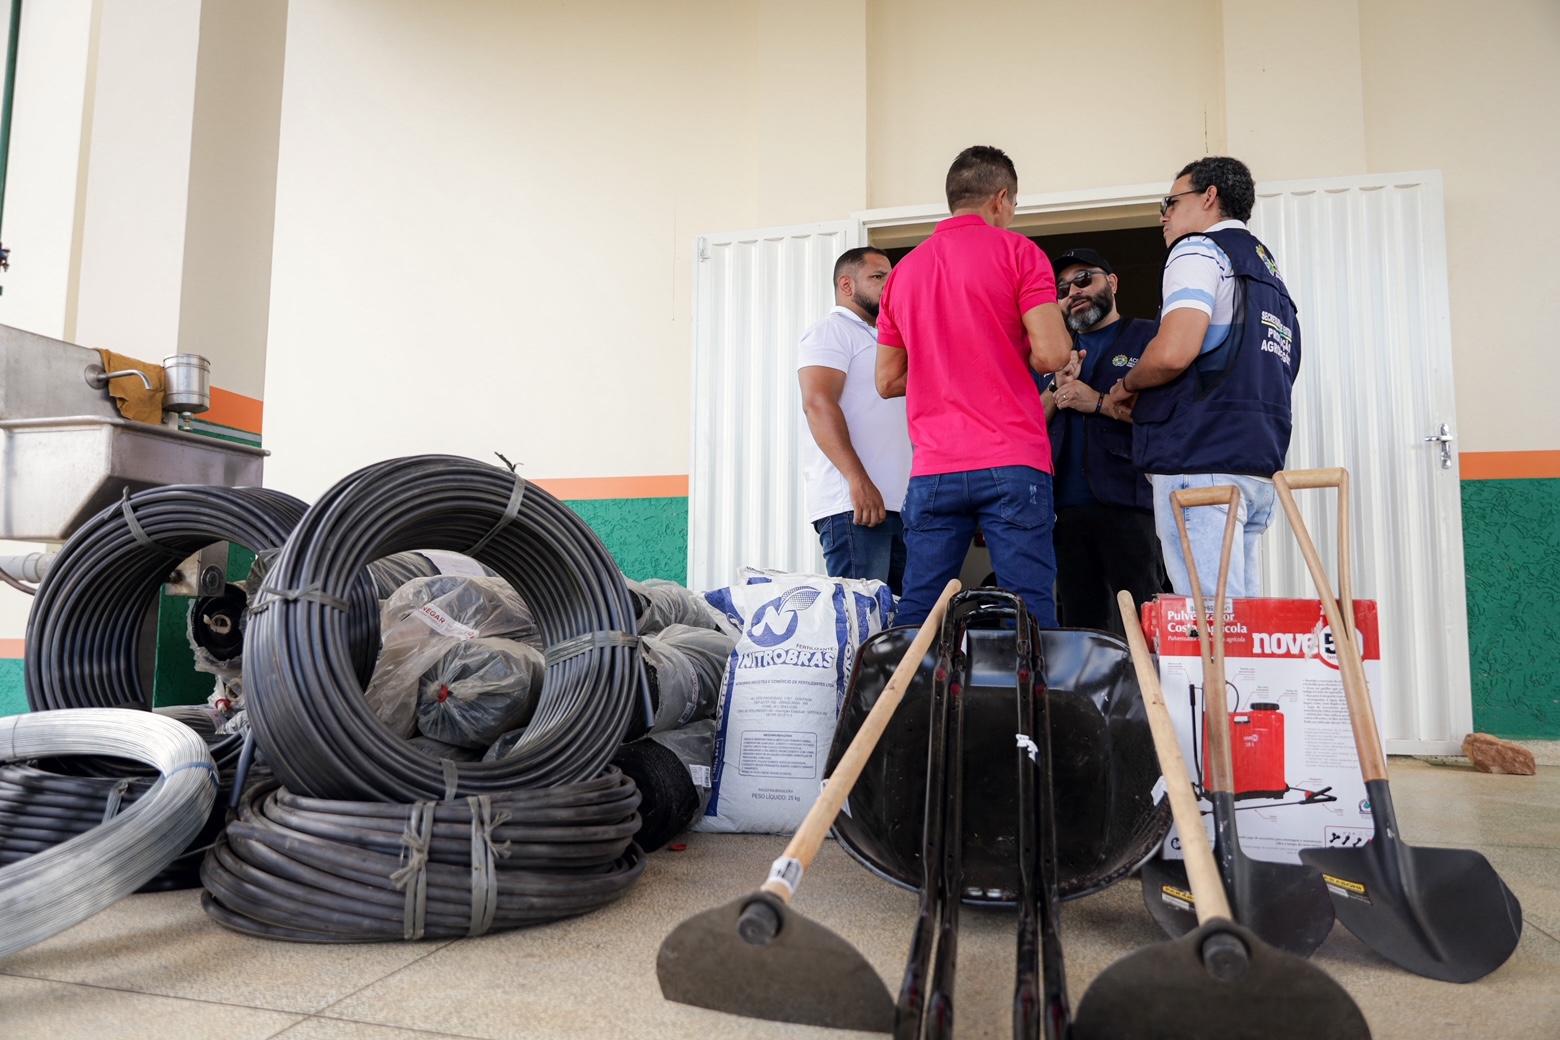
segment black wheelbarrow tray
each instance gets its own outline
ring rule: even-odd
[[[1069,900],[1096,892],[1129,874],[1157,850],[1171,823],[1168,804],[1155,799],[1160,775],[1149,724],[1127,644],[1116,636],[1092,629],[1043,630],[1044,680],[1050,713],[1060,894]],[[1015,661],[1014,634],[993,617],[988,628],[970,628],[970,680],[964,691],[964,806],[963,903],[1014,906],[1018,892],[1017,790],[1013,781]],[[834,825],[834,833],[849,854],[873,872],[907,889],[918,890],[922,881],[921,854],[928,759],[929,712],[936,648],[924,659]],[[858,653],[828,760],[831,773],[914,637],[915,628],[890,628],[870,638]]]

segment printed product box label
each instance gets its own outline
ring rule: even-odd
[[[1186,761],[1201,794],[1205,777],[1206,711],[1211,703],[1229,712],[1235,779],[1236,822],[1243,851],[1253,859],[1299,864],[1298,851],[1310,847],[1355,847],[1371,840],[1372,822],[1340,676],[1334,636],[1317,600],[1241,599],[1227,601],[1224,615],[1226,688],[1221,699],[1204,691],[1202,663],[1190,598],[1163,595],[1142,608],[1145,633],[1159,660],[1160,680]],[[1357,600],[1354,604],[1355,625],[1376,716],[1382,718],[1377,603]],[[1166,858],[1181,858],[1179,835],[1173,827],[1162,850]],[[1202,800],[1205,824],[1212,835],[1211,804]]]

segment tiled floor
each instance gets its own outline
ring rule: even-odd
[[[783,839],[694,835],[685,851],[655,853],[643,881],[624,901],[594,915],[533,930],[444,943],[315,946],[265,942],[227,932],[204,917],[197,892],[133,896],[53,939],[0,961],[0,1036],[8,1040],[176,1040],[180,1038],[409,1040],[437,1036],[497,1038],[843,1038],[854,1034],[736,1018],[663,1001],[654,976],[655,953],[663,936],[687,915],[736,897],[762,880]],[[1508,964],[1481,981],[1461,986],[1425,980],[1395,969],[1338,927],[1313,959],[1354,994],[1378,1040],[1463,1036],[1492,1040],[1560,1039],[1560,767],[1544,766],[1537,777],[1486,776],[1460,766],[1393,759],[1392,781],[1406,839],[1416,845],[1463,845],[1483,850],[1523,903],[1525,926],[1520,946]],[[829,842],[803,885],[796,909],[853,942],[891,984],[899,978],[915,908],[914,896],[873,878]],[[1006,1037],[1012,973],[1013,919],[1008,913],[969,911],[961,929],[957,1032],[960,1037]],[[1063,920],[1069,982],[1075,1003],[1095,975],[1131,949],[1162,938],[1142,909],[1139,885],[1129,880],[1102,894],[1067,904]]]

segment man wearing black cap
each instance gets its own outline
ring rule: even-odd
[[[1107,260],[1094,250],[1079,247],[1062,253],[1053,264],[1065,321],[1075,338],[1073,361],[1042,394],[1053,448],[1056,517],[1054,539],[1057,568],[1058,621],[1064,626],[1103,629],[1125,634],[1114,599],[1117,590],[1128,589],[1139,605],[1163,589],[1164,569],[1154,521],[1152,487],[1132,462],[1131,404],[1111,402],[1107,392],[1133,366],[1157,331],[1157,322],[1121,317],[1116,306],[1117,278]]]

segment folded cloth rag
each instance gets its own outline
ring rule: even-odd
[[[153,387],[149,391],[138,377],[126,376],[111,380],[107,387],[124,418],[158,425],[162,422],[165,375],[162,367],[108,351],[98,350],[105,373],[133,369],[146,373]]]

